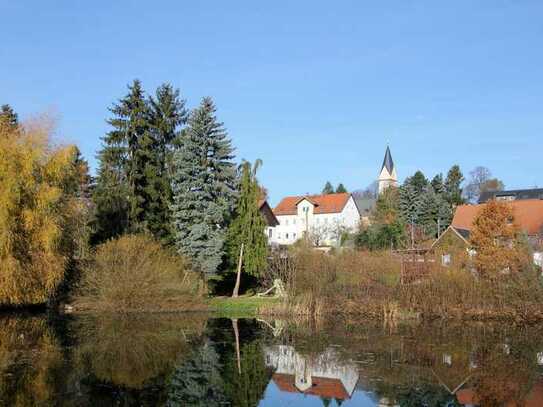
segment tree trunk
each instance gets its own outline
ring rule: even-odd
[[[235,336],[236,350],[236,356],[237,362],[238,372],[241,376],[241,367],[240,348],[239,333],[238,324],[238,320],[236,319],[232,319],[232,323],[234,331]]]
[[[238,297],[240,284],[241,273],[243,257],[244,243],[242,243],[240,249],[240,253],[238,261],[237,273],[236,282],[232,296],[234,298]]]

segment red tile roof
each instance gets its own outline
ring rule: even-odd
[[[352,195],[349,193],[336,193],[334,194],[300,196],[291,196],[283,198],[275,208],[273,213],[276,215],[295,215],[297,212],[297,204],[305,198],[315,206],[314,211],[315,214],[335,213],[340,213],[343,209]]]
[[[343,385],[341,380],[321,377],[312,376],[312,387],[303,392],[297,389],[295,385],[295,376],[286,374],[276,374],[271,377],[279,389],[284,392],[308,394],[326,398],[332,398],[344,400],[350,398],[350,397]]]
[[[535,199],[531,200],[516,200],[508,202],[512,206],[515,220],[519,227],[529,235],[536,235],[543,230],[543,200]],[[452,226],[459,229],[471,230],[473,222],[479,212],[486,204],[479,204],[477,205],[462,205],[457,207],[452,222]]]

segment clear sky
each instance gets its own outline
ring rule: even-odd
[[[138,77],[149,92],[166,80],[179,88],[191,108],[204,96],[211,95],[236,147],[238,159],[263,159],[260,180],[269,190],[273,205],[284,195],[321,191],[325,181],[342,182],[350,189],[364,188],[377,177],[388,141],[401,180],[420,168],[429,177],[458,163],[466,175],[476,165],[485,165],[510,188],[543,186],[543,0],[365,1],[110,1],[22,1],[0,0],[0,103],[10,103],[23,119],[38,112],[51,111],[59,118],[59,133],[65,141],[77,142],[94,169],[101,136],[107,131],[108,106],[126,93],[126,85]]]

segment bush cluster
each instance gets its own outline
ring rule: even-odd
[[[75,306],[84,309],[96,309],[110,311],[135,311],[142,310],[151,311],[185,309],[204,309],[203,298],[204,288],[200,277],[190,270],[186,260],[147,235],[125,235],[119,238],[99,245],[93,258],[85,268],[76,299]]]

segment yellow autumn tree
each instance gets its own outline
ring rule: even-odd
[[[474,264],[477,270],[483,275],[487,277],[495,277],[501,274],[520,271],[527,260],[527,255],[524,245],[520,244],[520,230],[515,221],[514,212],[510,204],[502,201],[491,200],[480,210],[475,219],[470,238],[472,244],[476,252],[474,260]]]
[[[49,300],[65,277],[66,268],[80,241],[76,233],[81,230],[84,219],[85,206],[73,189],[81,169],[78,163],[78,151],[75,146],[55,147],[50,142],[50,126],[36,124],[26,127],[7,126],[0,123],[0,305],[20,305],[45,303]]]

